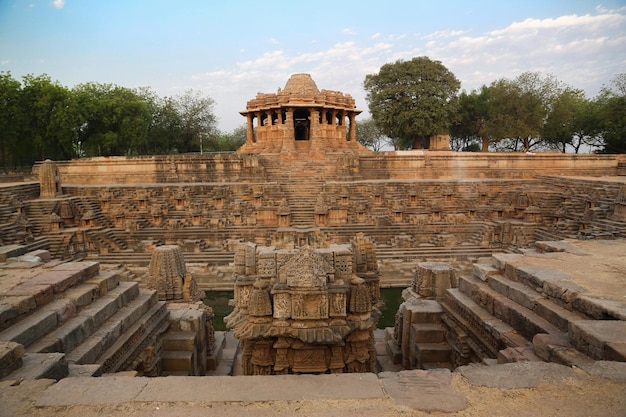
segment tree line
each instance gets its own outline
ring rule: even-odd
[[[367,75],[364,82],[371,118],[357,124],[357,138],[365,145],[377,151],[386,145],[397,149],[412,149],[430,135],[450,133],[452,150],[475,151],[528,151],[552,149],[567,152],[593,151],[600,153],[626,153],[626,73],[618,74],[592,99],[586,97],[583,91],[565,84],[551,75],[538,72],[525,72],[513,79],[501,78],[476,90],[459,92],[460,82],[441,62],[431,60],[427,57],[418,57],[408,61],[401,60],[383,65],[378,73]]]
[[[86,83],[68,88],[53,80],[47,75],[25,75],[20,81],[13,78],[10,73],[2,72],[0,76],[0,165],[4,171],[31,166],[37,160],[49,159],[58,160],[95,156],[168,154],[173,153],[229,151],[237,149],[246,140],[246,127],[242,126],[230,132],[220,132],[217,128],[217,119],[213,112],[214,100],[193,89],[172,97],[161,97],[149,88],[132,89],[112,84]]]

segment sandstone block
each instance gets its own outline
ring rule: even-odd
[[[482,263],[474,263],[473,266],[473,275],[477,278],[483,281],[487,281],[491,277],[499,273],[498,269],[490,265]]]
[[[37,307],[41,307],[46,304],[52,301],[54,292],[53,291],[53,286],[49,284],[34,284],[29,281],[28,281],[16,286],[4,294],[8,296],[32,296],[34,299]]]
[[[52,285],[55,294],[61,293],[67,289],[79,283],[82,278],[82,271],[66,270],[48,270],[32,278],[29,282],[32,285]]]
[[[570,340],[573,346],[596,360],[604,360],[606,356],[619,355],[621,345],[626,339],[626,322],[614,320],[581,320],[570,322],[569,327]],[[607,348],[608,342],[612,344]]]
[[[71,271],[76,272],[81,274],[81,279],[86,280],[94,277],[98,274],[100,267],[99,262],[89,261],[77,261],[71,262],[64,263],[56,266],[51,270],[56,271]]]
[[[13,342],[4,342],[0,341],[0,379],[4,377],[22,365],[22,358],[25,352],[23,345]]]
[[[32,314],[4,331],[0,333],[0,340],[7,341],[11,341],[22,344],[26,347],[33,343],[36,340],[42,337],[57,326],[57,315],[55,311],[40,310]]]
[[[119,284],[120,280],[119,274],[115,272],[111,271],[102,271],[95,276],[89,279],[85,280],[85,283],[93,284],[99,286],[100,296],[105,295],[109,291],[114,289]]]
[[[194,374],[192,372],[195,368],[195,352],[191,351],[190,352],[184,351],[173,351],[175,352],[164,351],[162,354],[161,364],[164,372],[189,372],[190,376]]]
[[[14,309],[18,315],[26,314],[36,309],[37,305],[35,298],[31,295],[23,295],[17,296],[9,296],[2,298],[2,304],[10,306],[9,310]],[[12,314],[11,312],[6,314]]]

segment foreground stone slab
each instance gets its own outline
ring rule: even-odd
[[[379,376],[386,392],[394,398],[396,404],[427,412],[435,411],[450,412],[457,412],[467,408],[466,398],[461,394],[454,391],[451,386],[452,374],[448,369],[437,369],[432,371],[415,370],[396,372],[381,372]]]
[[[112,377],[102,378],[74,377],[66,378],[48,389],[36,403],[37,407],[88,405],[107,405],[133,401],[152,402],[238,402],[288,400],[343,399],[367,399],[384,398],[385,395],[376,375],[372,373],[362,374],[306,375],[227,377],[174,377],[156,378]]]
[[[316,399],[355,399],[384,398],[384,393],[376,375],[372,373],[360,374],[304,375],[262,376],[197,378],[193,380],[194,389],[189,389],[187,377],[171,377],[150,379],[148,384],[142,392],[137,396],[136,401],[194,401],[203,402],[224,401],[228,402],[237,401],[264,401],[287,400]]]
[[[506,389],[515,388],[529,388],[536,387],[542,384],[558,383],[567,378],[573,379],[582,377],[574,369],[554,363],[536,362],[519,362],[515,363],[502,364],[497,366],[471,365],[459,367],[456,371],[460,372],[467,379],[470,384],[494,388]]]
[[[44,393],[36,402],[36,406],[40,407],[53,406],[98,405],[128,402],[134,400],[141,391],[148,384],[149,378],[117,377],[103,378],[81,377],[69,377],[61,380],[47,389]]]

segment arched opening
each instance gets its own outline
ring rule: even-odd
[[[296,110],[294,113],[294,126],[295,140],[309,140],[310,121],[309,118],[310,114],[308,110],[305,109],[301,110]]]

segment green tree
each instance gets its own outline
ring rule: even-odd
[[[575,153],[579,153],[582,147],[586,145],[592,147],[600,145],[599,140],[599,129],[597,105],[593,102],[587,99],[583,91],[570,88],[567,88],[557,97],[545,123],[543,131],[543,140],[565,153],[570,146]]]
[[[400,60],[383,65],[377,74],[368,74],[364,82],[370,114],[385,135],[393,139],[399,139],[401,148],[416,147],[426,137],[436,134],[447,133],[457,109],[456,95],[460,87],[460,81],[439,61],[433,61],[426,57],[416,57],[409,61]]]
[[[247,139],[247,127],[245,124],[236,128],[230,132],[220,132],[215,135],[215,140],[211,141],[208,148],[205,148],[205,151],[222,152],[235,151],[245,143]]]
[[[19,134],[20,128],[19,124],[22,113],[19,100],[20,100],[21,86],[20,82],[12,78],[11,73],[0,73],[0,161],[5,172],[6,172],[11,164],[14,168],[18,156],[16,153],[18,146],[20,136]]]
[[[456,121],[451,128],[451,148],[454,150],[462,150],[468,148],[475,149],[475,143],[480,143],[479,149],[483,152],[488,152],[490,141],[489,129],[492,117],[491,102],[491,91],[489,87],[483,85],[480,90],[474,90],[469,94],[464,91],[459,95],[459,108]]]
[[[150,108],[142,96],[133,90],[110,84],[87,83],[75,87],[75,102],[79,109],[78,124],[78,141],[87,156],[106,155],[125,155],[143,153],[148,149],[147,137],[151,122]]]
[[[603,88],[596,100],[599,107],[599,117],[601,125],[601,135],[603,139],[604,145],[600,153],[626,153],[626,73],[620,73],[615,76],[608,87]]]
[[[557,98],[565,88],[553,75],[544,75],[538,72],[525,72],[513,80],[501,79],[494,82],[489,86],[491,97],[491,120],[487,128],[487,133],[492,136],[497,148],[516,151],[522,150],[527,152],[543,145],[543,126]]]
[[[69,91],[57,82],[51,80],[49,76],[45,74],[39,76],[27,75],[23,77],[21,96],[22,118],[22,137],[31,141],[30,156],[33,160],[38,159],[66,159],[71,157],[71,151],[67,146],[65,139],[65,132],[60,130],[68,127],[59,121],[63,116],[69,95]]]
[[[380,128],[378,127],[373,119],[369,118],[364,120],[359,121],[357,125],[357,141],[363,145],[375,151],[380,151],[384,145],[388,143],[388,140]]]
[[[217,119],[213,112],[214,101],[209,96],[204,96],[200,91],[188,90],[174,98],[176,109],[181,119],[182,127],[182,135],[179,149],[186,152],[198,151],[203,152],[205,145],[215,148],[215,143],[209,143],[217,140],[217,131],[216,129]]]

